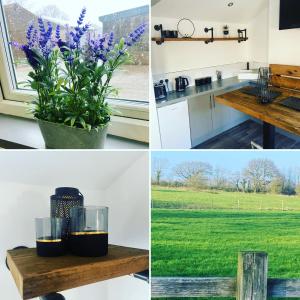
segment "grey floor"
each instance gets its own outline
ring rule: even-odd
[[[251,141],[253,141],[257,144],[262,145],[262,125],[259,124],[251,120],[247,120],[247,121],[201,144],[194,148],[199,149],[251,149]],[[300,142],[292,138],[286,136],[280,133],[276,132],[276,138],[275,136],[276,145],[276,149],[300,149]]]

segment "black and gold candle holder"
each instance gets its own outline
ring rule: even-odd
[[[78,207],[71,209],[71,233],[69,237],[69,246],[70,250],[74,255],[90,257],[98,257],[107,255],[108,251],[108,207]]]
[[[62,237],[62,230],[64,222],[63,218],[38,218],[35,220],[36,226],[36,247],[38,256],[47,257],[51,257],[60,256],[65,254],[65,244]]]

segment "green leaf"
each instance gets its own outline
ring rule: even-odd
[[[76,117],[72,117],[71,119],[70,126],[73,127],[75,123],[76,119]]]
[[[86,124],[83,118],[81,117],[79,117],[79,121],[83,128],[85,129],[86,128]]]
[[[123,38],[121,38],[119,44],[119,48],[120,50],[123,49],[125,43],[125,39]]]

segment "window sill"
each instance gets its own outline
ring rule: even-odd
[[[22,145],[33,148],[41,149],[45,149],[44,141],[39,129],[38,123],[31,119],[27,119],[4,115],[0,114],[0,140],[4,140],[12,143],[16,143]],[[108,135],[107,140],[105,145],[105,149],[148,149],[148,144],[135,141],[110,135]],[[0,146],[1,149],[1,143]]]
[[[109,129],[109,134],[119,137],[135,141],[144,143],[148,143],[149,139],[149,120],[144,120],[138,119],[119,116],[113,116],[112,119],[111,125]],[[24,118],[23,121],[27,121],[31,119],[32,123],[36,124],[32,120],[33,116],[28,111],[29,107],[28,103],[13,101],[6,100],[2,100],[0,103],[0,113],[6,115]],[[18,118],[14,118],[14,120],[18,120]]]

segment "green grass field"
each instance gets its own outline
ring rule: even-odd
[[[222,193],[196,192],[154,189],[152,196],[153,203],[152,216],[152,276],[236,276],[237,266],[237,255],[240,250],[257,250],[269,252],[269,277],[279,277],[283,278],[300,277],[300,214],[297,210],[300,206],[300,197],[291,197],[234,193]],[[239,198],[244,203],[243,210],[238,210],[231,204]],[[287,204],[288,209],[295,209],[295,211],[281,211],[282,197]],[[209,203],[213,199],[215,209],[210,209]],[[265,210],[261,210],[261,201]]]
[[[154,187],[152,190],[152,195],[153,207],[157,208],[178,209],[229,209],[254,210],[252,211],[261,210],[300,210],[300,196],[290,196],[266,194],[256,194],[216,191],[205,191],[199,192],[180,189],[171,189]]]

